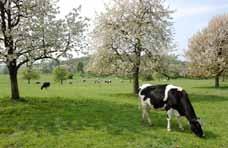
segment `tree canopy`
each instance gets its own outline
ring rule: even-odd
[[[71,51],[82,51],[83,42],[84,38],[84,32],[86,31],[87,23],[87,18],[82,17],[80,14],[80,7],[74,9],[63,19],[57,17],[59,10],[57,6],[57,1],[53,0],[0,0],[0,24],[1,22],[0,31],[0,61],[6,63],[9,70],[11,85],[12,99],[18,99],[20,98],[17,81],[17,72],[20,67],[26,63],[30,65],[36,61],[42,59],[48,58],[52,58],[57,59],[61,57],[67,57],[71,56]]]
[[[187,56],[190,63],[189,65],[189,69],[191,73],[193,76],[206,77],[215,77],[215,87],[219,87],[219,78],[223,72],[224,72],[228,65],[228,14],[225,14],[220,16],[216,16],[209,22],[208,26],[195,34],[192,37],[189,41]]]
[[[93,35],[94,42],[94,46],[97,50],[92,60],[94,60],[91,64],[91,70],[103,72],[108,70],[113,71],[113,69],[122,69],[129,71],[133,76],[134,86],[133,84],[134,93],[137,93],[139,84],[138,85],[138,80],[141,62],[141,59],[148,56],[150,61],[158,61],[160,56],[167,53],[167,51],[170,47],[170,43],[172,39],[171,26],[172,24],[170,15],[172,11],[165,7],[163,1],[159,0],[154,1],[148,0],[114,0],[107,6],[105,11],[97,16],[96,20],[96,24]],[[123,66],[123,68],[118,67]]]
[[[61,82],[62,85],[63,83],[63,81],[68,79],[68,73],[66,68],[62,66],[60,67],[58,67],[53,70],[54,77],[55,81]]]
[[[35,70],[30,68],[27,68],[23,70],[22,73],[22,78],[28,81],[28,83],[29,85],[31,80],[36,80],[40,78],[40,77],[39,73]]]

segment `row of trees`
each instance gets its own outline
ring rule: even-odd
[[[158,73],[169,79],[176,76],[207,78],[215,77],[215,87],[219,87],[219,79],[221,76],[225,77],[227,71],[228,65],[228,14],[214,17],[209,23],[207,27],[198,32],[189,40],[188,49],[186,54],[187,62],[178,62],[175,57],[168,54],[173,47],[171,43],[172,39],[171,29],[170,14],[173,12],[163,6],[165,5],[160,1],[138,0],[114,0],[106,9],[106,11],[97,16],[96,26],[93,33],[94,45],[96,52],[91,59],[87,70],[102,75],[115,74],[123,76],[127,76],[133,79],[133,85],[134,93],[137,93],[139,73],[143,75],[149,73]]]
[[[80,62],[69,64],[68,63],[66,64],[62,63],[62,64],[58,62],[52,60],[50,61],[44,60],[46,61],[41,63],[43,64],[35,64],[31,66],[33,67],[28,67],[27,68],[27,69],[31,69],[32,68],[37,70],[41,72],[40,73],[44,74],[48,74],[52,73],[54,69],[60,65],[60,66],[64,66],[65,67],[72,73],[78,73],[83,75],[85,72],[85,66],[84,62],[78,61]],[[9,74],[8,69],[6,65],[0,65],[0,74]],[[20,68],[23,69],[27,67],[25,67],[22,67],[24,68]]]
[[[142,58],[140,68],[139,77],[144,80],[163,79],[168,79],[166,80],[173,79],[174,79],[182,77],[188,78],[186,77],[191,77],[187,72],[186,62],[180,61],[177,56],[173,55],[169,55],[165,56],[160,56],[158,61],[151,61],[150,59],[146,58]],[[91,57],[90,61],[86,67],[86,72],[95,74],[98,76],[106,76],[113,75],[124,78],[132,79],[132,71],[131,67],[128,66],[127,62],[125,63],[121,61],[118,59],[113,60],[115,59],[109,60],[110,57],[100,53],[99,52],[100,55],[97,53]]]
[[[225,71],[227,70],[228,66],[228,14],[223,14],[225,15],[216,16],[211,20],[206,28],[204,28],[192,36],[192,37],[189,41],[187,56],[190,64],[189,65],[189,72],[190,72],[192,76],[205,77],[214,77],[215,79],[215,87],[219,87],[219,78],[223,75],[225,75]]]
[[[63,66],[67,68],[70,71],[68,72],[75,73],[82,73],[83,75],[85,67],[83,66],[86,65],[82,62],[81,61],[77,62],[72,62],[74,63],[68,62],[64,63],[62,62],[48,61],[50,62],[45,61],[47,62],[43,62],[42,64],[37,64],[32,67],[34,67],[40,70],[43,74],[47,74],[52,73],[55,68],[59,66]]]
[[[74,74],[70,72],[69,71],[66,67],[60,66],[53,69],[53,73],[52,71],[54,78],[54,80],[61,83],[62,85],[63,83],[63,81],[68,79],[72,80],[74,76]],[[21,75],[24,80],[27,80],[28,84],[30,84],[31,80],[36,80],[40,79],[40,75],[39,71],[35,70],[36,69],[27,68],[22,70]]]
[[[18,70],[24,65],[32,65],[36,61],[49,58],[58,59],[61,57],[65,57],[70,56],[70,51],[82,51],[84,37],[84,33],[87,27],[87,18],[80,16],[80,7],[72,10],[64,19],[57,17],[59,10],[57,6],[57,2],[54,0],[1,0],[0,5],[0,61],[6,64],[8,69],[10,78],[11,86],[11,98],[14,100],[18,100],[20,97],[17,78]]]

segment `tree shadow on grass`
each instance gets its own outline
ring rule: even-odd
[[[1,120],[0,125],[0,134],[2,129],[3,133],[7,133],[7,129],[12,130],[21,130],[23,131],[32,130],[36,131],[45,130],[52,134],[60,134],[62,130],[71,131],[78,131],[83,130],[88,128],[92,128],[96,130],[104,130],[112,134],[120,134],[125,131],[129,132],[138,133],[142,132],[141,127],[140,121],[140,117],[141,113],[138,111],[137,106],[126,104],[116,104],[112,102],[99,100],[75,100],[59,98],[50,98],[46,99],[40,98],[28,98],[20,102],[16,103],[6,100],[0,100],[0,116]]]
[[[218,139],[219,137],[220,136],[211,131],[206,130],[205,132],[204,130],[205,135],[204,139]]]
[[[189,96],[191,101],[194,102],[208,102],[212,103],[215,102],[219,102],[228,101],[228,97],[219,96],[213,95],[208,95],[194,94],[190,94]]]
[[[189,97],[191,101],[196,102],[205,102],[203,101],[210,102],[217,102],[228,101],[228,97],[219,96],[215,95],[207,95],[197,94],[193,93],[195,94],[189,94]],[[132,98],[136,100],[137,101],[138,101],[137,99],[137,95],[126,93],[119,93],[117,94],[109,94],[110,97],[123,98]]]
[[[137,98],[137,95],[136,95],[132,93],[115,93],[113,94],[108,94],[108,96],[112,97],[121,98],[119,97],[124,98]]]
[[[140,134],[144,135],[148,134],[148,130],[152,130],[158,133],[160,129],[166,129],[166,117],[165,112],[159,112],[153,111],[150,115],[153,121],[154,125],[152,128],[147,125],[142,126],[141,122],[141,111],[138,110],[137,106],[126,104],[116,104],[112,102],[101,100],[75,100],[59,98],[50,98],[46,99],[40,98],[28,98],[21,102],[17,103],[13,103],[7,100],[0,100],[0,119],[1,117],[0,125],[0,134],[10,134],[16,131],[28,131],[32,130],[38,132],[42,131],[46,131],[51,134],[56,135],[60,135],[64,132],[73,132],[82,131],[91,128],[94,130],[98,130],[107,132],[112,135],[122,135],[126,133],[126,132],[134,134]],[[188,133],[191,132],[188,130],[184,130]],[[209,135],[213,135],[213,133],[209,132]]]
[[[218,88],[213,87],[215,86],[207,86],[205,87],[206,86],[202,87],[194,87],[192,88],[203,89],[216,90],[228,90],[228,86],[226,84],[225,86],[221,86]]]

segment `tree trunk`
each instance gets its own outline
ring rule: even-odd
[[[134,60],[135,61],[133,69],[133,92],[134,94],[138,94],[139,84],[139,72],[141,61],[141,40],[137,38],[137,43],[135,45],[135,56],[136,56]]]
[[[10,66],[9,69],[9,73],[11,85],[11,99],[15,101],[15,100],[19,100],[20,98],[18,86],[17,74],[17,70],[16,66]]]
[[[62,86],[63,83],[63,80],[60,80]]]
[[[217,74],[215,77],[215,88],[219,88],[220,87],[219,78],[221,76],[225,69],[224,69],[218,73]]]
[[[225,82],[226,72],[224,70],[222,77],[222,82]]]
[[[30,79],[28,79],[28,84],[30,84]]]
[[[219,86],[219,75],[216,75],[215,78],[215,88],[219,88],[220,84]]]
[[[139,67],[137,66],[136,65],[133,69],[133,92],[134,94],[138,94],[139,82]]]

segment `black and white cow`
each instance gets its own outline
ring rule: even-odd
[[[111,84],[113,82],[110,80],[105,80],[104,82],[107,84]]]
[[[180,87],[164,84],[166,85],[159,85],[143,84],[139,89],[139,93],[138,93],[141,105],[142,111],[142,120],[145,121],[145,117],[146,118],[149,124],[152,125],[152,123],[149,117],[148,111],[153,108],[154,109],[162,109],[167,111],[167,130],[171,132],[171,124],[170,122],[172,117],[176,115],[178,123],[180,129],[183,130],[183,128],[179,118],[182,116],[185,116],[189,122],[191,130],[199,137],[203,137],[204,135],[199,118],[197,118],[196,114],[190,101],[188,97],[188,96],[187,92]]]

